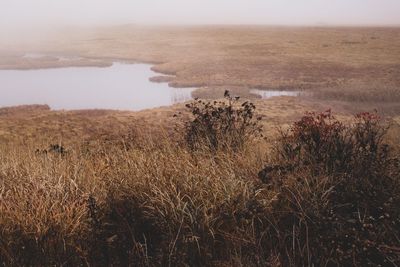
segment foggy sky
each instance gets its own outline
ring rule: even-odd
[[[0,27],[9,29],[16,27],[22,28],[37,25],[45,26],[66,25],[126,24],[130,23],[141,24],[256,24],[289,25],[400,25],[400,0],[0,0]]]

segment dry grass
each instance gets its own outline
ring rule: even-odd
[[[247,152],[243,155],[231,154],[219,154],[212,157],[201,154],[194,155],[165,141],[160,144],[148,144],[144,147],[126,150],[102,143],[97,146],[68,147],[67,155],[35,153],[36,144],[14,147],[1,146],[1,187],[0,218],[1,230],[0,258],[7,264],[41,265],[60,264],[74,265],[93,262],[104,264],[109,261],[123,265],[128,261],[132,264],[138,264],[138,260],[147,261],[151,263],[162,262],[173,265],[201,258],[189,258],[191,253],[196,255],[198,246],[204,256],[212,252],[211,239],[215,235],[226,235],[226,240],[221,236],[224,241],[251,243],[255,245],[253,237],[249,236],[251,225],[244,225],[236,229],[235,222],[224,221],[224,214],[230,216],[238,204],[240,208],[254,196],[255,186],[252,182],[263,163],[264,153]],[[92,244],[101,246],[107,240],[109,253],[105,254]],[[261,189],[258,196],[271,194]],[[95,200],[94,207],[90,207],[89,197]],[[97,231],[101,231],[101,240],[96,240]],[[230,206],[238,197],[241,201]],[[102,225],[96,225],[98,219]],[[212,258],[203,258],[208,262]],[[95,258],[98,253],[100,258]]]
[[[314,262],[334,264],[349,261],[338,253],[318,251],[320,247],[331,248],[317,235],[322,231],[342,240],[342,235],[353,232],[338,231],[334,223],[325,229],[323,215],[337,204],[332,197],[332,186],[346,186],[347,180],[341,176],[318,174],[312,169],[298,169],[293,173],[277,172],[272,184],[263,184],[257,174],[267,164],[276,163],[269,139],[248,141],[241,151],[191,151],[184,146],[176,145],[181,132],[171,135],[170,129],[148,125],[130,112],[96,111],[62,112],[46,111],[46,107],[29,107],[29,116],[22,107],[3,111],[1,123],[3,131],[11,130],[0,146],[0,258],[3,265],[47,266],[52,265],[193,266],[289,266]],[[385,242],[366,244],[379,250],[379,261],[398,263],[398,243],[394,242],[399,233],[393,231]],[[50,142],[63,141],[66,153],[48,149]],[[384,227],[370,233],[386,235],[390,225],[385,222]],[[388,176],[396,182],[400,172],[393,172]],[[390,212],[396,224],[397,213]],[[358,266],[364,258],[356,258]],[[39,135],[34,125],[43,131]],[[392,183],[389,188],[398,190]],[[61,126],[53,123],[62,121]]]
[[[49,110],[47,106],[27,106],[8,108],[0,108],[0,139],[3,142],[20,142],[28,140],[32,140],[37,143],[42,143],[46,145],[50,143],[57,143],[61,142],[67,144],[74,143],[78,140],[95,139],[104,134],[115,136],[122,136],[127,134],[132,127],[137,128],[145,129],[150,132],[158,132],[160,128],[164,128],[167,132],[172,134],[175,126],[178,122],[174,115],[185,111],[185,104],[178,104],[171,107],[165,107],[137,112],[106,110],[59,111]],[[289,123],[296,119],[307,110],[320,110],[324,109],[320,105],[307,102],[303,102],[291,97],[282,97],[265,101],[261,100],[253,101],[257,106],[257,115],[261,115],[265,118],[263,122],[265,128],[271,131],[280,125]]]
[[[77,55],[86,59],[73,64],[106,66],[115,60],[155,63],[154,69],[173,76],[154,80],[167,81],[176,86],[205,86],[194,94],[211,98],[219,97],[226,87],[236,94],[251,98],[248,88],[300,89],[314,93],[314,98],[280,97],[264,101],[254,98],[257,114],[262,116],[266,139],[248,142],[241,151],[193,152],[176,144],[183,132],[174,130],[176,122],[172,115],[184,111],[184,104],[138,112],[95,110],[71,111],[51,111],[45,105],[0,109],[0,265],[47,266],[51,265],[178,266],[295,266],[312,264],[333,266],[346,264],[365,266],[362,260],[370,261],[375,255],[386,267],[399,265],[398,209],[395,204],[400,194],[394,194],[390,207],[390,220],[384,213],[384,223],[372,222],[373,230],[353,230],[354,218],[348,223],[345,211],[340,224],[331,219],[330,209],[349,201],[341,195],[343,202],[335,202],[339,191],[353,196],[347,175],[318,173],[319,169],[305,167],[289,173],[279,168],[272,174],[273,184],[263,184],[258,178],[259,171],[267,164],[279,164],[271,150],[277,137],[277,125],[286,128],[308,110],[322,111],[331,106],[340,111],[339,118],[346,123],[350,120],[349,111],[378,109],[385,111],[392,125],[386,138],[395,156],[400,150],[399,88],[400,32],[397,28],[298,28],[241,27],[144,28],[123,27],[67,32],[39,44],[2,42],[0,68],[30,68],[67,66],[50,56],[40,60],[19,58],[25,51]],[[329,237],[342,239],[344,235],[370,234],[370,239],[362,236],[354,251],[358,252],[362,244],[375,253],[352,259],[342,257],[341,250],[328,250],[336,247],[322,237],[329,233]],[[391,182],[381,187],[386,196],[398,189],[399,169],[391,168],[389,172],[377,173]],[[50,144],[62,144],[67,153],[49,149]],[[372,219],[366,218],[367,229]]]

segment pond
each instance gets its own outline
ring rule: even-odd
[[[249,91],[252,93],[261,96],[262,99],[267,99],[272,97],[283,96],[293,96],[295,97],[300,95],[300,92],[298,91],[292,91],[274,90],[265,90],[253,89]]]
[[[150,69],[152,65],[144,64],[131,64],[115,63],[110,67],[73,67],[46,69],[20,70],[0,70],[0,107],[33,104],[47,104],[53,109],[65,109],[69,110],[78,109],[99,109],[140,110],[170,105],[191,100],[191,93],[195,88],[171,88],[165,83],[154,83],[149,81],[150,77],[157,75]]]

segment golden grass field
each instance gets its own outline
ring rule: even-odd
[[[44,39],[8,40],[3,38],[0,42],[0,69],[27,69],[75,66],[108,66],[115,61],[151,63],[160,75],[151,80],[181,87],[199,87],[193,96],[210,99],[221,98],[227,88],[242,101],[250,100],[256,105],[256,115],[261,117],[264,138],[251,140],[239,151],[191,151],[181,143],[183,134],[182,120],[191,118],[184,103],[142,111],[95,110],[55,111],[40,105],[0,108],[0,266],[308,266],[339,266],[348,265],[361,266],[377,262],[384,266],[398,266],[400,262],[400,214],[397,204],[400,199],[400,171],[397,165],[400,148],[400,28],[323,28],[242,26],[142,27],[129,25],[92,29],[66,29],[46,35]],[[367,161],[368,174],[347,176],[341,172],[327,173],[307,163],[295,171],[276,171],[272,185],[260,181],[258,174],[266,165],[280,164],[275,155],[280,129],[286,129],[309,111],[321,112],[331,108],[342,123],[350,123],[355,112],[376,110],[390,127],[383,140],[390,146],[390,164]],[[279,97],[263,100],[249,93],[251,88],[266,89],[301,90],[308,95],[299,97]],[[357,200],[366,215],[361,219],[360,211],[345,214],[343,221],[335,223],[330,211],[354,204],[340,193],[341,189]],[[59,55],[80,56],[79,60],[71,62],[56,60]],[[20,58],[26,52],[47,54],[45,58]],[[67,150],[65,154],[49,150],[49,145],[60,144]],[[359,193],[359,184],[374,196],[372,204],[363,198],[368,192]],[[369,208],[384,210],[377,218]],[[332,224],[326,230],[324,222],[333,219]]]

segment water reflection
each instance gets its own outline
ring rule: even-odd
[[[91,67],[76,67],[49,69],[21,70],[0,70],[0,106],[8,106],[30,104],[47,104],[54,109],[91,109],[95,108],[103,109],[138,110],[171,105],[178,102],[183,102],[191,99],[191,93],[195,88],[178,89],[169,87],[166,83],[151,83],[148,78],[155,75],[148,64],[128,64],[116,63],[107,68]]]
[[[300,92],[298,91],[290,91],[272,90],[265,90],[253,89],[249,92],[258,95],[259,95],[263,98],[261,99],[265,99],[278,96],[295,96],[295,97],[300,95]]]

